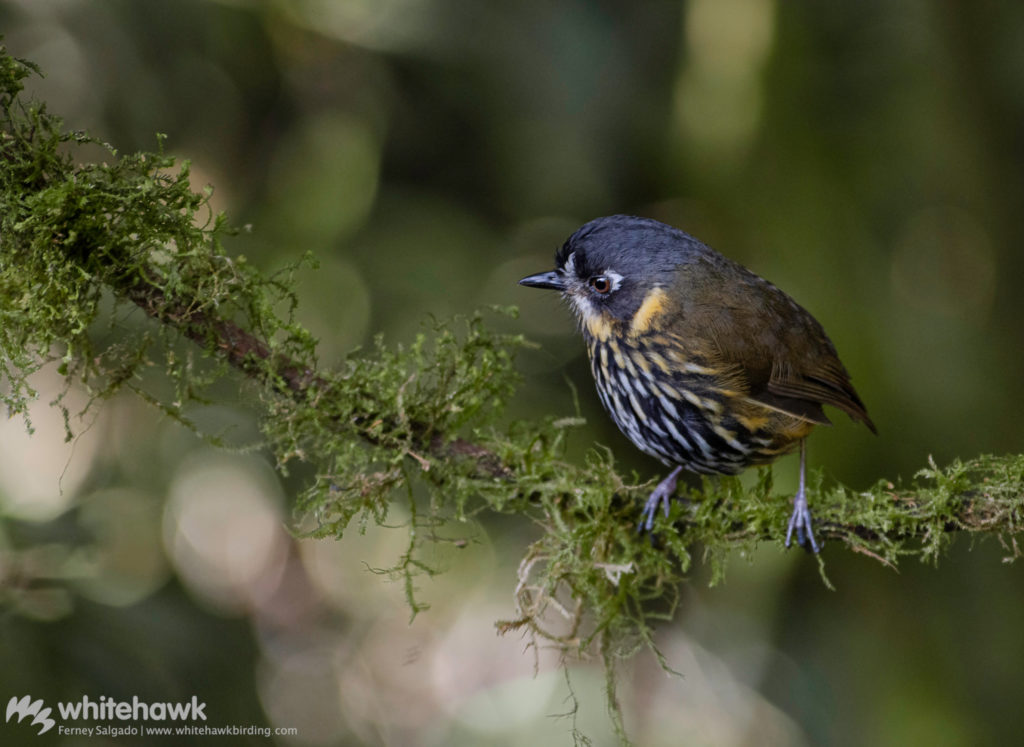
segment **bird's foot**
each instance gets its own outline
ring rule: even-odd
[[[671,473],[658,484],[645,503],[638,526],[638,531],[652,531],[653,523],[659,504],[663,506],[665,516],[669,517],[670,501],[676,490],[678,477],[683,467],[676,467]]]
[[[812,519],[805,494],[801,486],[793,501],[794,507],[788,523],[785,546],[790,547],[793,533],[795,529],[798,545],[815,553],[820,553],[820,548],[813,535]]]

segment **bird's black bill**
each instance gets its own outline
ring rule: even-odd
[[[557,272],[551,271],[528,276],[520,280],[519,284],[530,287],[558,290],[564,290],[564,283],[561,276]]]

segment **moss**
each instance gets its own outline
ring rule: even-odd
[[[566,462],[566,438],[584,421],[572,416],[496,427],[503,407],[520,382],[513,363],[523,337],[494,333],[485,320],[498,309],[466,319],[425,323],[423,333],[408,347],[389,347],[379,337],[368,350],[354,351],[337,370],[320,369],[314,339],[293,318],[292,266],[270,276],[224,251],[221,239],[236,231],[209,209],[209,193],[192,192],[187,166],[157,151],[122,155],[105,144],[109,163],[75,164],[74,147],[95,140],[69,131],[41,104],[21,100],[22,82],[35,68],[0,51],[0,378],[7,411],[25,418],[35,393],[28,377],[43,365],[56,362],[67,386],[85,388],[92,408],[126,387],[187,424],[186,405],[214,398],[214,384],[231,375],[251,384],[265,442],[283,471],[301,462],[313,476],[297,501],[298,520],[315,537],[342,537],[354,525],[385,524],[393,500],[406,503],[408,548],[385,572],[403,581],[413,615],[425,608],[415,595],[415,576],[438,572],[423,561],[422,544],[436,540],[438,522],[489,512],[527,516],[536,524],[538,538],[525,550],[515,593],[517,616],[497,624],[500,631],[521,630],[568,655],[603,657],[608,673],[608,700],[619,735],[624,736],[614,694],[616,661],[652,644],[654,625],[671,617],[696,555],[711,567],[713,584],[724,581],[729,555],[764,541],[780,542],[785,532],[790,497],[776,494],[767,468],[749,490],[733,477],[705,481],[700,491],[683,492],[667,519],[658,515],[653,539],[636,531],[637,508],[653,486],[619,474],[610,451],[594,449],[582,464]],[[819,536],[893,566],[908,555],[936,563],[954,531],[995,533],[1014,560],[1024,499],[1024,456],[982,456],[940,468],[931,462],[906,486],[882,480],[862,492],[826,481],[820,472],[812,474],[809,491]],[[60,395],[53,403],[72,421]],[[154,383],[154,368],[167,377]]]

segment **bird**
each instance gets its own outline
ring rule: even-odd
[[[614,215],[591,220],[574,232],[555,253],[555,269],[520,279],[522,286],[559,291],[575,313],[584,339],[599,400],[620,430],[638,449],[672,469],[645,501],[638,528],[651,532],[659,504],[667,517],[682,469],[699,474],[737,474],[750,466],[765,464],[800,448],[799,482],[786,532],[785,547],[790,547],[795,532],[798,545],[819,553],[806,493],[806,439],[816,425],[831,424],[822,406],[834,407],[878,433],[822,325],[785,292],[682,230],[653,219],[629,215]]]

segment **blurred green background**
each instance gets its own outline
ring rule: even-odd
[[[554,296],[517,287],[520,276],[550,268],[555,248],[583,221],[616,211],[648,215],[680,226],[782,287],[819,318],[835,342],[881,433],[877,438],[842,417],[810,439],[810,462],[851,487],[910,475],[927,461],[1022,450],[1024,220],[1024,4],[1008,2],[786,2],[759,0],[618,3],[575,0],[176,0],[0,0],[0,29],[12,54],[38,62],[47,75],[30,89],[68,122],[126,151],[155,148],[155,132],[168,134],[168,151],[191,160],[196,188],[214,184],[213,206],[254,229],[228,246],[270,271],[312,250],[322,264],[300,274],[301,318],[321,339],[325,366],[382,331],[391,342],[410,340],[426,318],[515,303],[522,317],[502,323],[541,344],[520,358],[525,384],[508,417],[572,414],[571,381],[589,426],[573,436],[574,459],[597,442],[611,446],[622,469],[653,478],[661,467],[638,454],[601,413],[570,314]],[[518,637],[497,638],[492,622],[513,616],[515,570],[533,528],[508,520],[468,528],[468,548],[439,547],[433,560],[451,572],[421,582],[419,596],[434,606],[410,625],[401,587],[368,570],[393,564],[405,549],[402,531],[351,532],[342,542],[297,540],[286,531],[298,480],[279,477],[260,453],[216,451],[138,400],[118,399],[83,425],[80,439],[65,445],[59,416],[46,408],[58,381],[41,375],[33,438],[17,420],[0,423],[0,700],[29,693],[52,703],[78,699],[205,700],[210,723],[296,728],[298,736],[232,738],[238,744],[534,745],[571,743],[566,684],[548,651],[535,658]],[[833,545],[823,551],[835,592],[824,589],[813,559],[773,544],[733,563],[725,585],[710,589],[699,566],[679,614],[657,639],[682,679],[666,677],[646,652],[621,669],[626,728],[639,745],[884,744],[970,745],[1019,742],[1024,659],[1024,571],[995,540],[960,537],[938,569],[909,561],[897,573]],[[576,724],[599,745],[613,744],[596,664],[574,666],[572,684],[583,703]],[[196,421],[243,447],[258,435],[241,401],[196,410]],[[25,724],[0,724],[3,744],[102,744],[109,740],[39,737]],[[796,464],[789,457],[774,468],[780,489],[795,488]]]

